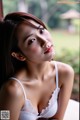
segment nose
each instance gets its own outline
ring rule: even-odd
[[[51,43],[49,42],[45,42],[45,45],[44,43],[42,47],[44,48],[48,48],[51,47]]]
[[[50,47],[51,46],[51,42],[47,40],[48,39],[44,36],[37,36],[37,38],[41,46],[41,47],[46,48]]]

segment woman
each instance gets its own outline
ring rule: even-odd
[[[34,16],[30,14],[19,12],[15,12],[17,13],[12,13],[8,14],[0,24],[0,31],[1,51],[0,50],[1,58],[1,63],[0,61],[1,66],[0,83],[1,87],[0,94],[0,110],[9,110],[10,112],[10,120],[37,120],[41,119],[41,120],[45,119],[50,120],[63,120],[64,115],[71,93],[73,84],[74,74],[72,67],[66,64],[60,62],[54,61],[52,61],[54,57],[55,53],[54,48],[54,44],[52,43],[52,39],[45,25],[39,19]]]

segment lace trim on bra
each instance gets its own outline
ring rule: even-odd
[[[52,106],[56,101],[58,97],[58,93],[60,89],[61,88],[56,88],[53,92],[50,99],[49,98],[48,106],[47,104],[46,108],[42,109],[41,113],[39,114],[41,115],[46,114],[46,113]]]
[[[43,109],[42,110],[40,113],[37,111],[36,111],[31,102],[29,99],[26,99],[25,104],[23,107],[24,112],[26,109],[26,103],[27,105],[28,111],[29,111],[39,116],[42,116],[43,114],[47,114],[46,113],[53,105],[56,101],[58,97],[58,94],[60,90],[60,88],[56,88],[52,93],[52,94],[49,100],[47,107]],[[24,109],[24,107],[25,107],[25,108]]]

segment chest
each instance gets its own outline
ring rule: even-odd
[[[41,112],[42,110],[43,109],[47,107],[45,106],[48,106],[49,101],[52,96],[52,94],[56,88],[56,80],[54,79],[50,79],[42,82],[41,81],[37,81],[33,84],[25,86],[26,94],[27,98],[28,98],[33,106],[36,110],[36,111]]]

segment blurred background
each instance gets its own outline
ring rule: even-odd
[[[57,60],[71,65],[73,68],[75,72],[74,84],[72,93],[71,98],[77,101],[79,101],[79,78],[80,74],[79,67],[80,69],[79,62],[79,44],[80,26],[80,21],[79,23],[80,17],[80,0],[2,0],[3,2],[3,12],[4,16],[8,13],[18,11],[27,12],[32,14],[36,16],[42,20],[46,25],[52,36],[54,44],[55,44],[55,52],[56,50],[55,60]]]

